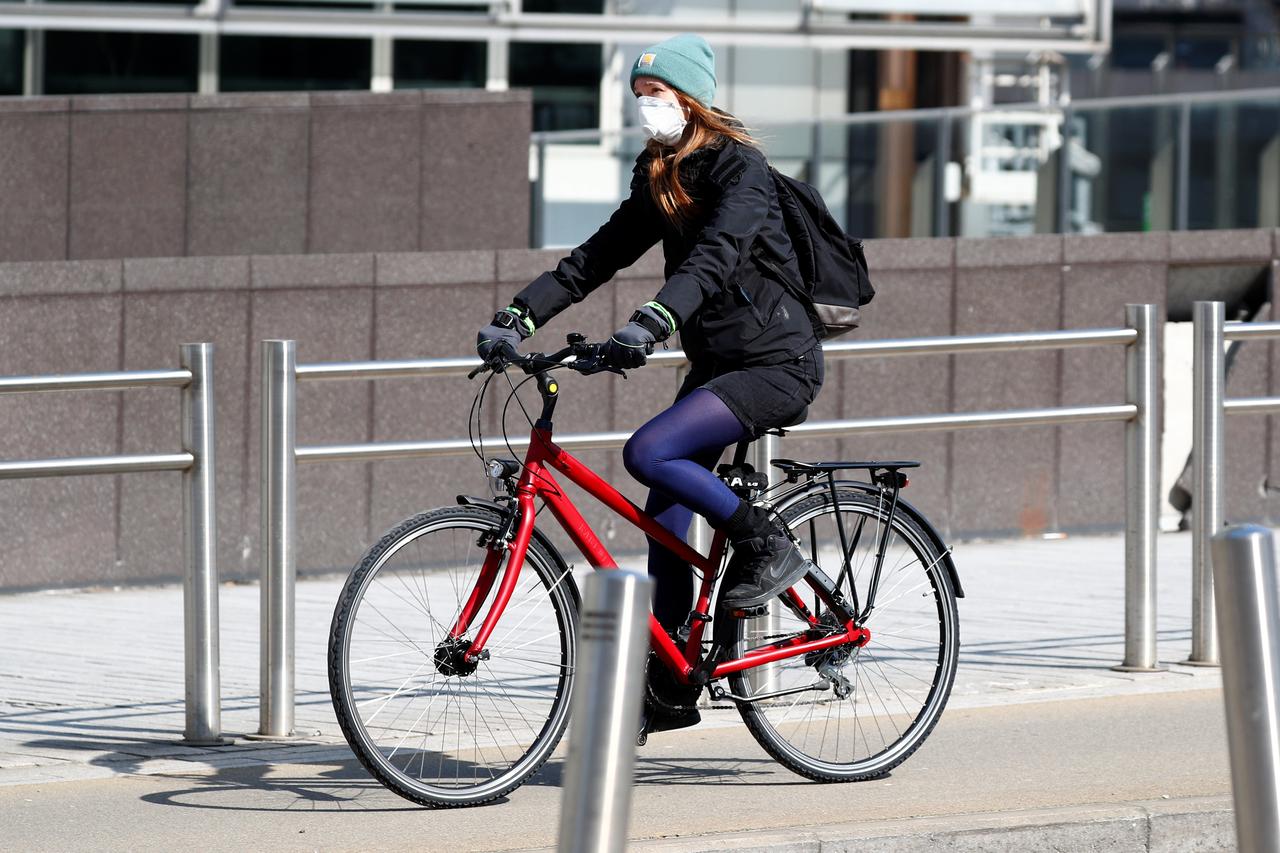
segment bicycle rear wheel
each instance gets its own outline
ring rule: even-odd
[[[450,641],[449,633],[473,590],[487,556],[497,554],[499,579],[510,553],[504,542],[494,540],[503,523],[499,513],[480,507],[450,507],[414,516],[386,534],[352,571],[334,612],[329,645],[329,679],[334,710],[348,743],[369,772],[398,795],[427,806],[479,805],[505,795],[532,775],[551,754],[565,731],[575,660],[576,589],[564,560],[536,540],[530,542],[516,589],[486,647],[489,658],[470,665],[461,656],[490,606],[496,582],[463,637]]]
[[[769,667],[733,675],[730,683],[737,695],[810,689],[739,706],[740,713],[755,738],[778,761],[799,774],[821,781],[856,781],[885,775],[917,750],[935,726],[945,706],[954,679],[959,645],[958,615],[954,592],[940,553],[931,538],[911,519],[900,514],[893,518],[873,610],[862,625],[870,631],[870,642],[861,648],[849,645],[781,661]],[[829,492],[819,492],[786,508],[782,513],[806,553],[832,580],[838,580],[845,599],[864,607],[872,581],[877,546],[890,517],[886,498],[852,489],[840,489],[834,502]],[[771,627],[764,619],[739,623],[739,640],[748,647],[764,644],[766,635],[792,636],[805,628],[797,616],[783,608]],[[815,595],[805,594],[807,604],[816,614],[821,609]],[[851,555],[842,577],[846,550]]]

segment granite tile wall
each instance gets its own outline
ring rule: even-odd
[[[0,98],[0,190],[9,202],[0,206],[0,262],[53,260],[506,248],[528,245],[528,133],[531,107],[528,92],[449,91],[272,93]]]
[[[128,100],[133,109],[122,112],[117,98],[73,98],[70,117],[69,240],[67,251],[70,258],[172,257],[185,254],[187,137],[186,96],[158,95]]]
[[[175,366],[184,340],[210,340],[216,345],[219,559],[224,578],[252,578],[259,572],[258,411],[260,340],[273,337],[297,338],[300,362],[442,356],[470,352],[475,329],[529,280],[558,261],[560,252],[493,249],[287,254],[0,263],[0,375]],[[1196,261],[1184,251],[1175,260],[1168,235],[1114,235],[1006,241],[935,240],[883,241],[867,247],[879,291],[852,340],[1121,325],[1125,302],[1164,301],[1169,270]],[[802,458],[899,456],[923,461],[906,494],[951,537],[1121,528],[1123,520],[1123,426],[1103,424],[929,433],[876,434],[838,442],[784,438],[780,453]],[[152,474],[4,482],[0,487],[0,526],[11,556],[0,563],[0,589],[170,579],[181,570],[180,475]],[[1117,402],[1123,398],[1122,351],[1111,350],[831,360],[827,383],[810,420]],[[299,567],[306,572],[344,570],[386,529],[408,515],[487,488],[474,458],[305,464],[299,467]],[[0,397],[1,458],[14,459],[178,449],[178,393],[155,390]],[[300,444],[461,437],[476,383],[404,379],[300,384],[298,431]],[[651,366],[626,378],[566,376],[557,422],[562,433],[632,430],[672,398],[676,371]],[[1276,521],[1275,501],[1261,483],[1277,466],[1273,419],[1250,415],[1228,421],[1228,519]],[[656,251],[541,329],[531,345],[549,351],[574,329],[602,339],[654,293],[661,280],[661,257]],[[1280,394],[1274,347],[1253,344],[1231,376],[1231,395]],[[643,537],[587,498],[581,508],[623,564],[642,565]],[[1275,254],[1274,234],[1228,236],[1237,248],[1205,248],[1207,264],[1255,264],[1264,244]],[[645,497],[611,450],[580,455],[637,503]],[[483,414],[488,455],[501,455],[499,413],[493,405]],[[513,407],[506,415],[510,433],[523,434],[523,416]],[[398,107],[391,101],[370,109],[392,122]]]
[[[68,258],[68,200],[69,98],[42,98],[7,103],[0,125],[0,190],[7,202],[0,205],[0,259],[36,261]]]
[[[1067,236],[1063,272],[1062,328],[1073,329],[1119,327],[1125,325],[1125,304],[1156,303],[1158,319],[1165,315],[1168,258],[1168,234]],[[1065,531],[1115,530],[1123,518],[1125,503],[1124,475],[1125,425],[1121,423],[1067,425],[1059,429],[1060,455],[1057,464],[1058,528]],[[1063,368],[1060,403],[1069,407],[1125,403],[1125,348],[1121,346],[1064,350],[1061,355]],[[1183,377],[1165,377],[1165,381],[1182,382]]]
[[[1057,430],[1048,426],[957,431],[953,436],[953,463],[950,496],[950,522],[952,529],[991,535],[1038,534],[1058,527],[1056,486]],[[1030,237],[981,241],[961,241],[957,246],[955,335],[1017,330],[1045,330],[1059,327],[1062,307],[1061,237]],[[1061,378],[1061,353],[1052,351],[965,354],[955,357],[954,405],[957,411],[988,411],[1052,407],[1058,403]]]

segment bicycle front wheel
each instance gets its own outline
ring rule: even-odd
[[[353,570],[336,607],[330,635],[329,670],[331,696],[338,721],[353,751],[371,774],[398,795],[427,806],[479,805],[505,795],[532,775],[551,754],[565,731],[575,660],[576,587],[563,560],[536,540],[530,542],[516,589],[486,647],[487,659],[468,664],[461,656],[487,612],[499,583],[493,583],[467,631],[452,640],[449,635],[477,584],[487,557],[500,580],[511,551],[496,537],[503,524],[498,512],[478,507],[450,507],[414,516],[385,535]]]
[[[861,625],[870,631],[870,641],[862,647],[849,645],[794,658],[731,677],[736,694],[786,693],[775,698],[738,706],[752,734],[771,755],[794,772],[821,781],[856,781],[885,775],[912,754],[930,734],[945,707],[955,675],[959,643],[958,616],[955,595],[943,559],[932,539],[910,518],[896,513],[891,522],[885,497],[852,489],[839,489],[835,501],[826,490],[799,501],[781,513],[807,554],[839,586],[844,597],[862,609],[875,585],[874,607]],[[806,627],[788,610],[781,608],[778,616],[741,623],[738,636],[748,647],[764,644],[767,637],[799,634]],[[888,527],[885,558],[878,580],[873,581],[877,548]],[[818,614],[822,607],[816,596],[806,595],[809,608]]]

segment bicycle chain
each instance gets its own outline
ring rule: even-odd
[[[656,659],[656,655],[651,652],[646,662],[645,683],[646,701],[660,710],[672,712],[686,712],[692,710],[699,710],[696,697],[702,694],[701,688],[695,696],[695,700],[693,704],[686,705],[670,703],[658,696],[649,677],[649,669]],[[733,709],[737,707],[736,703],[713,703],[706,707],[716,710]],[[770,641],[789,638],[795,635],[788,633],[765,635],[759,639]]]

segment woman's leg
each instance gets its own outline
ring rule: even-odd
[[[624,463],[628,471],[640,482],[660,491],[705,517],[714,525],[722,525],[738,508],[741,499],[699,460],[714,450],[717,459],[724,449],[747,436],[747,429],[714,393],[699,387],[642,426],[624,446]]]
[[[679,539],[685,540],[695,509],[715,524],[722,524],[739,507],[740,499],[711,471],[726,447],[746,436],[746,429],[713,393],[698,388],[640,428],[624,448],[624,463],[634,477],[652,488],[644,509]],[[654,613],[664,628],[671,632],[682,624],[693,603],[693,575],[690,565],[650,539],[648,568],[656,583]]]
[[[682,625],[694,602],[694,575],[690,564],[653,540],[649,538],[648,573],[655,581],[654,614],[665,630],[672,632]],[[680,540],[686,541],[693,515],[691,510],[656,488],[650,490],[644,510]],[[709,469],[718,461],[722,451],[716,450],[695,460]]]

